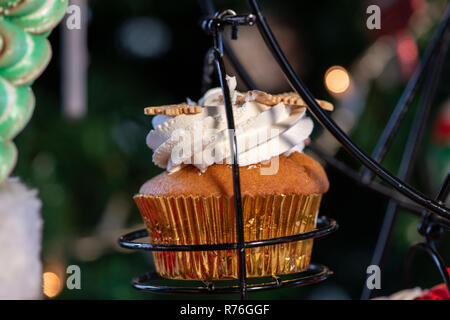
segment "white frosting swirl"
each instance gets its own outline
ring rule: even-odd
[[[162,115],[155,116],[152,121],[154,129],[147,134],[147,145],[154,151],[153,160],[155,164],[172,172],[176,171],[186,164],[191,164],[195,166],[203,173],[212,163],[231,163],[230,152],[229,134],[225,109],[222,99],[218,98],[223,94],[221,88],[214,88],[205,93],[198,103],[204,107],[201,113],[191,115],[184,114],[173,117]],[[238,160],[240,167],[259,163],[270,159],[281,154],[288,155],[295,151],[301,152],[304,147],[304,140],[308,138],[313,128],[313,121],[306,116],[304,108],[294,108],[281,102],[273,107],[252,101],[248,101],[241,105],[234,105],[238,93],[235,89],[236,85],[235,77],[227,77],[233,104],[233,109],[238,149]]]

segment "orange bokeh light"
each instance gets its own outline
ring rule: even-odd
[[[51,298],[56,296],[61,292],[62,288],[62,284],[61,280],[58,276],[58,275],[52,272],[45,272],[43,275],[43,292],[47,297]]]
[[[343,93],[349,89],[350,85],[350,77],[346,69],[340,66],[333,66],[326,71],[324,79],[326,87],[330,92],[336,94]]]

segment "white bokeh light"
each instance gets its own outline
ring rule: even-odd
[[[118,33],[118,37],[121,47],[128,53],[139,58],[156,58],[161,56],[169,50],[171,45],[171,33],[168,27],[161,20],[151,17],[136,17],[138,18],[127,19],[120,27]]]

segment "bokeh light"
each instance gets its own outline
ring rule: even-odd
[[[336,94],[343,93],[349,89],[350,83],[350,77],[346,69],[340,66],[333,66],[326,71],[324,79],[326,87],[330,92]]]
[[[61,292],[62,288],[62,282],[61,280],[56,273],[52,272],[45,272],[43,275],[43,292],[47,297],[52,298],[56,296]]]
[[[416,43],[412,37],[409,36],[401,38],[398,42],[397,47],[397,52],[399,57],[403,62],[407,63],[411,63],[416,61],[418,57],[418,49]]]
[[[158,58],[167,52],[171,46],[171,32],[164,22],[156,18],[150,17],[139,17],[126,20],[119,28],[118,37],[120,44],[125,51],[135,57],[140,58]]]

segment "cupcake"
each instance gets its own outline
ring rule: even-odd
[[[146,114],[158,114],[152,118],[153,128],[147,136],[147,144],[153,151],[153,163],[167,170],[144,183],[134,198],[145,223],[151,244],[215,244],[236,242],[236,232],[229,136],[221,88],[215,88],[208,91],[197,104],[189,100],[188,104],[146,108]],[[325,172],[321,165],[303,152],[304,144],[313,130],[313,121],[305,115],[306,108],[302,100],[295,94],[272,95],[258,91],[242,93],[235,90],[236,83],[234,78],[228,77],[233,109],[238,147],[238,157],[241,186],[245,241],[255,241],[293,235],[314,230],[322,196],[329,188],[329,183]],[[217,250],[219,251],[153,252],[156,271],[163,277],[173,279],[202,280],[238,279],[238,259],[236,250]],[[287,274],[305,271],[308,267],[312,251],[313,239],[246,249],[247,277],[257,277]],[[330,108],[330,104],[324,101],[318,101],[323,107]]]

